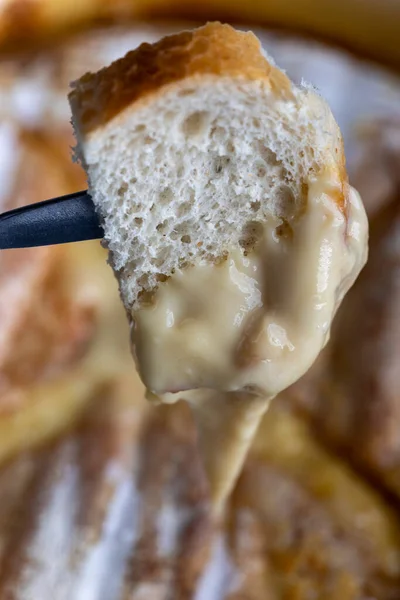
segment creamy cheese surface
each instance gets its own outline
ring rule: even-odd
[[[153,303],[133,313],[131,330],[132,348],[143,380],[152,397],[169,403],[184,398],[192,405],[199,430],[199,439],[214,501],[220,504],[230,490],[242,464],[248,447],[270,399],[296,381],[309,369],[328,340],[333,317],[342,299],[358,275],[367,258],[368,225],[363,205],[356,191],[350,190],[346,217],[335,203],[334,188],[327,179],[320,178],[311,184],[305,209],[292,223],[271,216],[263,223],[254,223],[255,246],[249,253],[235,247],[220,264],[198,264],[176,273],[157,289]]]

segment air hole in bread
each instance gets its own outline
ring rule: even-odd
[[[161,257],[153,258],[152,260],[152,264],[155,268],[159,268],[162,267],[163,264],[165,259],[164,256],[159,256]]]
[[[159,201],[160,205],[167,205],[171,203],[173,199],[173,193],[171,189],[172,188],[167,187],[160,193],[159,197]]]
[[[267,147],[262,143],[261,142],[258,144],[258,148],[260,156],[267,165],[274,166],[280,165],[281,163],[277,158],[276,153],[271,150],[271,149]]]
[[[154,302],[154,298],[155,290],[141,290],[138,294],[138,301],[139,299],[141,305],[144,306],[148,306],[153,304]]]
[[[191,201],[186,201],[179,205],[177,209],[177,213],[178,217],[183,217],[189,215],[191,211],[193,206],[193,202]]]
[[[124,209],[124,213],[127,214],[138,214],[136,213],[140,212],[140,208],[138,204],[134,202],[133,201],[129,207],[125,206]]]
[[[148,275],[146,274],[142,274],[138,280],[139,285],[143,288],[144,288],[147,286],[148,280]]]
[[[228,254],[227,253],[223,253],[223,254],[219,256],[212,259],[212,262],[216,265],[220,265],[224,263],[227,259],[228,258]]]
[[[172,231],[170,232],[169,237],[173,240],[177,240],[183,236],[187,235],[188,228],[186,223],[177,223],[174,227]],[[189,236],[188,237],[190,240],[190,242],[185,241],[187,242],[185,243],[191,243],[191,240]]]
[[[239,243],[243,250],[247,252],[253,249],[256,245],[263,235],[263,226],[260,222],[256,221],[249,221],[244,227],[242,231],[242,235]]]
[[[191,243],[191,237],[189,235],[185,235],[181,237],[181,242],[184,243]]]
[[[122,206],[125,200],[125,196],[128,189],[128,184],[125,182],[123,182],[119,187],[117,191],[117,201],[119,206]]]
[[[275,239],[281,239],[283,238],[288,239],[292,239],[293,237],[293,229],[285,219],[281,219],[283,220],[279,226],[275,228],[274,235]]]
[[[137,261],[130,261],[127,266],[128,268],[129,266],[130,272],[134,272],[137,266]]]
[[[293,209],[295,202],[295,198],[294,194],[292,190],[289,186],[282,186],[277,189],[275,194],[276,200],[276,207],[278,214],[287,214],[294,210]]]
[[[136,217],[134,220],[134,222],[137,226],[141,226],[143,223],[143,219],[141,218]]]
[[[219,126],[214,123],[212,127],[210,132],[210,136],[211,138],[216,140],[220,143],[225,141],[227,136],[227,130],[223,127]]]
[[[168,220],[164,220],[164,221],[160,223],[156,226],[156,230],[160,232],[161,233],[165,233],[166,229],[167,229],[169,224]]]
[[[215,159],[214,164],[214,168],[215,174],[220,175],[230,162],[230,158],[227,156],[220,156]]]
[[[258,178],[263,178],[266,176],[267,172],[266,166],[265,163],[261,163],[261,162],[257,164],[256,173]]]
[[[166,122],[170,122],[174,120],[176,115],[174,111],[170,110],[172,111],[166,111],[165,116],[165,118],[164,116]]]
[[[304,180],[301,185],[301,198],[303,206],[306,203],[308,195],[309,190],[309,186]]]
[[[117,193],[120,198],[122,196],[127,192],[128,188],[128,184],[125,182],[123,182],[119,187]]]
[[[209,121],[209,113],[205,111],[196,111],[190,115],[183,121],[182,126],[182,131],[186,137],[198,137],[206,131]]]

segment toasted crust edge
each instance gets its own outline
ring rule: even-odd
[[[143,43],[135,50],[96,73],[88,73],[72,84],[69,100],[76,125],[82,135],[86,135],[107,123],[130,105],[158,91],[162,88],[176,82],[202,75],[235,77],[247,80],[260,80],[266,82],[277,96],[290,96],[292,87],[290,80],[283,72],[269,63],[262,53],[260,42],[253,33],[236,31],[230,25],[213,22],[194,30],[165,37],[155,44]]]
[[[143,103],[147,104],[152,98],[175,86],[182,87],[182,94],[186,93],[191,80],[196,87],[198,78],[211,77],[227,77],[250,81],[259,81],[268,86],[276,97],[289,100],[295,98],[293,84],[283,71],[271,64],[263,52],[260,40],[251,32],[238,31],[229,25],[218,22],[211,22],[199,28],[167,36],[154,44],[145,43],[96,73],[87,73],[71,84],[72,90],[69,95],[75,133],[78,143],[76,150],[78,162],[85,162],[79,146],[85,139],[98,134],[111,122],[127,110],[134,110]],[[339,135],[337,151],[328,158],[329,169],[335,173],[339,184],[335,200],[338,207],[346,218],[349,189],[343,142],[337,122],[332,118],[330,125]]]

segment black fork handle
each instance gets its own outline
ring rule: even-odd
[[[0,215],[0,249],[21,248],[51,245],[95,239],[101,239],[104,234],[99,222],[91,197],[86,190],[11,210]]]

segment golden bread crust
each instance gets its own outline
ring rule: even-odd
[[[71,107],[80,132],[85,135],[104,125],[129,106],[157,93],[166,86],[186,80],[203,76],[229,77],[247,80],[256,80],[265,82],[277,96],[291,97],[291,83],[285,74],[268,62],[262,53],[259,40],[250,32],[245,33],[237,31],[228,25],[219,23],[210,23],[201,28],[166,37],[154,44],[145,43],[112,64],[96,73],[88,73],[72,85],[73,89],[69,96]]]
[[[215,22],[193,30],[165,37],[155,44],[144,43],[115,62],[95,73],[87,73],[73,84],[69,97],[78,140],[97,133],[126,109],[135,108],[174,85],[180,87],[182,95],[189,93],[191,80],[195,87],[200,78],[210,77],[217,78],[226,77],[247,81],[258,81],[269,87],[275,96],[284,99],[294,98],[292,83],[282,71],[270,63],[264,55],[258,38],[251,32],[237,31],[229,25]],[[346,213],[349,190],[342,139],[336,123],[332,117],[325,126],[332,131],[332,136],[337,142],[335,149],[326,158],[326,167],[337,184],[336,203],[340,210]],[[318,99],[318,103],[325,101]]]

